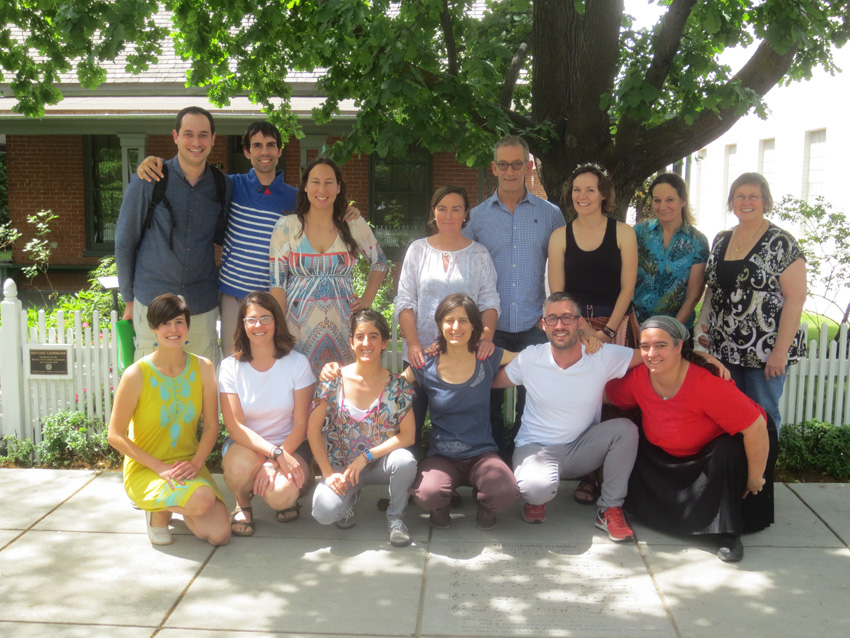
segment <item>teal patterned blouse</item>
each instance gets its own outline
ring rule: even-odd
[[[638,245],[638,269],[634,300],[638,321],[642,322],[654,315],[675,316],[684,302],[691,268],[695,264],[706,263],[709,256],[709,247],[706,237],[692,225],[686,222],[677,230],[665,249],[663,241],[663,230],[657,218],[634,226]],[[693,331],[695,316],[693,310],[685,323],[689,331]]]

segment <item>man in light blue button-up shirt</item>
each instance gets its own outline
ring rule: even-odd
[[[565,225],[564,217],[557,206],[528,192],[524,182],[534,167],[527,144],[519,136],[505,136],[496,145],[491,168],[498,181],[497,193],[472,209],[469,223],[463,232],[465,236],[484,245],[493,259],[497,273],[497,287],[501,303],[501,311],[494,339],[494,345],[517,352],[529,345],[547,342],[546,336],[539,326],[540,313],[545,297],[544,281],[549,239],[553,231]],[[505,430],[503,415],[504,389],[491,392],[491,422],[494,438],[504,459],[510,463],[513,435],[519,427],[525,402],[525,390],[521,386],[517,390],[516,421],[510,431]]]

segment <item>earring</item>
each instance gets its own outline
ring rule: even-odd
[[[155,341],[154,340],[153,345],[155,348],[158,347],[158,343]]]
[[[189,340],[186,340],[185,343],[185,345],[189,345],[190,341],[189,343]]]

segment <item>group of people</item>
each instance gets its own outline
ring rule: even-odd
[[[662,174],[650,186],[654,218],[633,228],[610,218],[615,189],[606,169],[594,164],[580,165],[569,178],[562,205],[576,214],[568,225],[557,206],[528,192],[524,183],[533,166],[526,143],[510,135],[497,143],[491,168],[499,183],[495,194],[471,210],[463,187],[438,188],[431,201],[432,236],[411,243],[402,266],[395,306],[404,341],[405,370],[399,376],[382,367],[381,355],[390,340],[387,320],[369,307],[387,271],[387,261],[368,226],[348,204],[343,176],[333,161],[319,157],[305,168],[298,190],[286,185],[276,167],[282,145],[276,128],[257,122],[242,141],[253,170],[228,182],[225,202],[206,160],[215,137],[211,115],[193,107],[178,115],[174,136],[179,155],[165,162],[149,157],[138,170],[145,179],[168,179],[162,203],[144,179],[132,179],[119,219],[116,249],[121,289],[135,324],[139,349],[116,394],[109,441],[125,455],[125,486],[133,502],[147,514],[149,539],[156,544],[171,543],[170,516],[179,512],[195,535],[217,545],[254,532],[253,497],[263,498],[283,523],[300,518],[299,497],[313,482],[314,463],[323,477],[313,492],[312,514],[321,523],[351,528],[363,485],[388,484],[386,510],[390,542],[399,547],[411,542],[403,517],[409,499],[429,513],[432,528],[448,528],[460,485],[472,487],[479,529],[495,528],[498,516],[522,499],[524,520],[541,524],[563,478],[579,479],[575,500],[598,506],[595,524],[617,543],[635,538],[623,511],[670,533],[716,535],[721,560],[741,560],[741,535],[773,523],[772,476],[779,422],[778,403],[786,366],[803,353],[798,326],[805,294],[805,262],[792,237],[762,217],[772,204],[768,184],[756,173],[743,174],[732,186],[728,203],[741,223],[717,237],[712,248],[692,223],[685,183],[675,174]],[[214,353],[203,349],[208,325],[206,255],[191,254],[220,237],[224,242],[220,279],[222,343],[231,345],[215,379]],[[217,433],[216,385],[228,437],[223,448],[223,476],[238,505],[229,515],[204,465]],[[360,255],[372,265],[363,296],[354,295],[351,273]],[[504,426],[504,387],[518,385],[515,423]],[[603,399],[624,410],[641,409],[641,419],[603,416]],[[188,328],[200,317],[204,323],[197,343]],[[432,427],[426,451],[422,435],[427,413]],[[709,284],[699,320],[693,310]]]

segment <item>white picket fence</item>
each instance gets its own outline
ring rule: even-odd
[[[40,311],[38,327],[27,328],[27,313],[22,310],[15,283],[10,279],[4,283],[0,337],[0,387],[2,391],[2,419],[0,433],[41,442],[41,421],[45,416],[66,410],[76,410],[108,422],[112,406],[112,394],[118,383],[117,313],[111,313],[109,330],[100,331],[90,326],[83,327],[78,312],[72,319],[57,313],[57,328],[46,329],[46,315]],[[841,326],[838,342],[829,340],[825,324],[817,340],[811,340],[807,358],[790,367],[780,405],[785,423],[796,423],[814,419],[850,426],[850,359],[848,355],[848,326]],[[31,378],[23,371],[31,346],[69,344],[71,353],[70,379]],[[385,366],[396,373],[402,371],[401,340],[397,323],[393,321],[391,327],[391,342],[383,358]],[[515,392],[508,392],[508,414],[514,413]],[[92,325],[97,326],[100,319],[96,315]]]
[[[2,305],[2,329],[0,333],[0,378],[3,414],[1,433],[40,442],[42,438],[41,420],[46,416],[68,410],[80,412],[108,423],[112,406],[112,394],[119,381],[117,358],[118,354],[116,329],[117,313],[113,311],[110,318],[110,328],[101,332],[99,328],[100,316],[95,312],[91,326],[83,326],[79,313],[66,318],[60,310],[56,314],[56,327],[46,328],[46,316],[43,310],[38,313],[38,327],[28,328],[27,315],[17,297],[17,285],[9,278],[3,286],[4,298]],[[34,377],[27,373],[30,360],[29,354],[32,346],[68,345],[68,378]]]
[[[784,423],[800,423],[814,419],[820,420],[838,425],[850,425],[850,357],[848,357],[848,325],[842,325],[838,335],[838,341],[827,339],[827,324],[822,324],[818,340],[810,340],[808,356],[789,368],[783,393],[780,403],[780,410]]]

